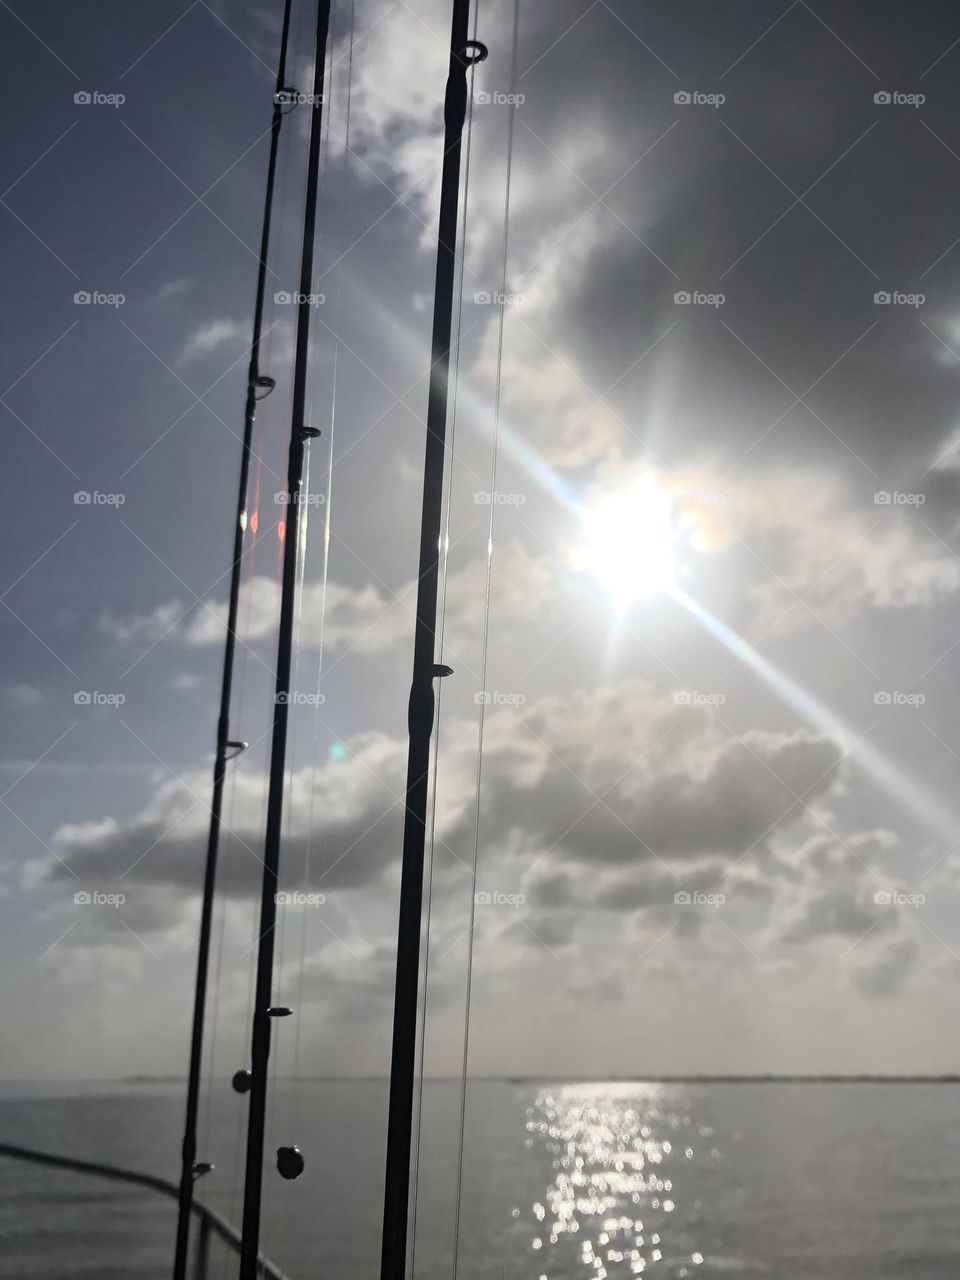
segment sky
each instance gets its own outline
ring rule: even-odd
[[[960,962],[957,687],[960,316],[960,143],[955,110],[960,17],[946,2],[520,3],[515,76],[512,2],[481,0],[476,29],[491,51],[475,78],[462,206],[458,368],[447,485],[442,659],[455,668],[439,699],[425,1011],[425,1071],[458,1074],[469,1007],[468,1068],[473,1075],[628,1076],[711,1073],[954,1072]],[[184,1072],[279,5],[201,0],[85,8],[43,0],[0,8],[9,63],[3,129],[6,304],[3,336],[4,510],[0,932],[4,1078],[79,1078]],[[448,14],[441,0],[337,0],[328,73],[309,414],[323,434],[310,451],[282,885],[275,998],[297,1009],[277,1035],[277,1076],[387,1073]],[[206,1065],[215,1079],[245,1063],[262,846],[294,313],[308,106],[286,120],[262,365],[278,382],[258,416],[233,735],[252,744],[231,767],[217,907]],[[290,83],[310,82],[312,6],[296,0]]]

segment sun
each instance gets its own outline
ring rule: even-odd
[[[674,513],[672,499],[649,478],[645,478],[620,494],[610,496],[583,513],[583,538],[578,559],[580,566],[591,572],[608,592],[618,613],[624,613],[640,598],[673,590],[676,581]]]

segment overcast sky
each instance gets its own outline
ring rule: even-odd
[[[512,84],[512,2],[482,0],[477,32],[492,51],[476,78],[465,217],[459,382],[451,469],[444,657],[455,669],[440,702],[426,1067],[459,1070],[475,844],[478,862],[470,1068],[479,1074],[626,1075],[678,1072],[953,1071],[960,953],[957,771],[960,248],[959,16],[951,3],[845,0],[824,4],[520,1],[519,80]],[[4,49],[4,390],[3,755],[0,1003],[5,1077],[77,1077],[184,1071],[244,390],[280,3],[207,0],[85,6],[42,0],[0,9]],[[388,1047],[448,5],[442,0],[360,0],[336,3],[327,106],[311,413],[324,435],[312,448],[282,884],[324,900],[281,909],[277,996],[300,1011],[278,1038],[277,1072],[384,1074]],[[279,384],[260,412],[233,734],[254,744],[231,772],[219,896],[209,1063],[223,1075],[245,1062],[276,624],[293,308],[273,297],[296,288],[307,106],[286,121],[263,367]],[[640,496],[669,510],[678,589],[623,603],[584,550],[592,509]],[[310,79],[312,5],[297,0],[290,83]],[[484,614],[491,488],[496,492],[486,654]],[[505,277],[502,251],[508,144],[513,151]],[[500,430],[494,404],[504,278]],[[655,553],[641,538],[619,579]]]

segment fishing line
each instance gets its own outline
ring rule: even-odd
[[[250,519],[250,541],[246,573],[243,621],[244,644],[241,651],[240,680],[241,701],[238,716],[244,713],[246,700],[248,653],[252,622],[253,583],[256,579],[256,554],[259,541],[263,459],[266,429],[262,422],[257,433],[256,461]],[[233,1153],[230,1167],[229,1219],[235,1220],[238,1196],[241,1188],[239,1176],[244,1127],[244,1115],[241,1107],[237,1106],[234,1113],[233,1140]],[[253,958],[256,944],[256,914],[251,912],[251,939],[245,953],[251,957],[247,964],[245,1023],[251,1018],[254,992],[254,973]],[[229,896],[225,889],[221,912],[221,925],[217,961],[217,1000],[219,1005],[224,945],[226,904]],[[231,828],[235,827],[237,776],[236,769],[231,778],[230,808]],[[266,791],[264,786],[261,791],[260,827],[264,819]],[[221,1275],[226,1278],[230,1265],[230,1257],[225,1255]],[[228,863],[228,884],[238,855],[236,849],[234,857]]]
[[[310,520],[312,450],[305,451],[299,496],[299,519],[293,523],[298,530],[292,677],[288,697],[299,704],[300,678],[304,657],[303,621]],[[284,1130],[286,1136],[296,1134],[298,1124],[298,1103],[295,1079],[285,1076],[280,1066],[291,1029],[297,1043],[303,1008],[299,999],[294,1006],[293,1018],[296,1028],[287,1029],[284,1018],[276,1025],[272,1052],[276,1063],[269,1081],[269,1110],[274,1131]],[[301,714],[294,714],[293,732],[288,735],[288,751],[284,837],[289,847],[303,816],[296,811],[298,755],[301,744]],[[277,932],[277,961],[274,966],[274,1003],[283,1004],[287,957],[288,909],[279,912]],[[305,425],[312,429],[315,410],[317,371],[317,339],[315,330],[311,335],[306,400]],[[322,122],[319,164],[319,191],[325,192],[329,167],[331,126],[331,111],[327,103],[326,117]],[[332,97],[333,50],[336,46],[339,5],[332,4],[324,75],[325,97]],[[319,305],[319,268],[314,261],[309,287],[312,297],[309,305]],[[288,1195],[283,1201],[289,1227],[295,1204]],[[300,903],[302,929],[306,928],[306,905]],[[280,1099],[281,1078],[289,1085],[285,1097]],[[325,239],[321,224],[317,237],[322,247]],[[319,104],[310,102],[308,110],[319,110]],[[314,705],[314,724],[319,709]],[[302,991],[302,972],[299,985]]]
[[[262,424],[258,433],[253,503],[251,507],[249,564],[244,605],[244,644],[241,657],[241,691],[245,703],[253,606],[256,589],[256,556],[261,530],[260,508],[263,483],[264,451],[268,433],[266,426]],[[241,1106],[235,1109],[233,1154],[231,1164],[230,1203],[229,1218],[235,1221],[238,1198],[243,1187],[239,1175],[243,1145],[245,1115]],[[244,1025],[249,1024],[253,1011],[257,928],[256,910],[251,911],[249,942],[239,959],[247,959]],[[265,819],[267,795],[266,776],[261,774],[258,830],[262,829]],[[236,810],[237,770],[231,778],[231,820]],[[218,982],[225,936],[221,934],[218,958]],[[227,1276],[232,1260],[226,1256],[222,1276]],[[275,623],[279,615],[279,601],[274,611]],[[271,523],[263,532],[272,532],[275,525]],[[249,850],[242,850],[242,856],[249,857]]]
[[[325,616],[329,536],[329,513],[324,520],[324,548],[322,554],[322,579],[318,641],[320,650],[312,715],[312,773],[303,875],[304,897],[301,904],[295,1002],[292,1027],[283,1026],[282,1038],[278,1033],[276,1048],[278,1063],[283,1049],[293,1035],[292,1061],[284,1078],[289,1087],[283,1099],[278,1099],[281,1070],[278,1064],[271,1083],[271,1107],[274,1117],[280,1117],[282,1109],[288,1135],[298,1132],[300,1102],[298,1087],[303,1021],[303,999],[307,925],[306,896],[310,876],[320,715],[320,686]],[[301,492],[306,511],[302,512],[300,544],[298,550],[299,567],[295,670],[292,688],[299,691],[303,655],[303,601],[309,540],[310,510],[313,500],[310,475],[311,453],[307,452]],[[318,342],[316,331],[311,335],[311,356],[308,374],[307,422],[312,427],[317,410]],[[329,507],[340,327],[334,333],[333,366],[326,506]],[[320,190],[326,191],[331,165],[332,111],[328,103],[321,152]],[[287,792],[286,835],[289,841],[294,814],[296,765],[294,758],[301,744],[299,731],[294,738]],[[331,14],[330,39],[325,84],[332,86],[328,97],[337,98],[332,88],[336,70],[334,55],[338,40],[339,10],[335,5]],[[277,979],[277,1000],[282,998],[281,984],[286,973],[289,933],[285,914],[281,916],[278,944],[280,962]],[[349,23],[350,61],[347,74],[347,113],[348,129],[352,82],[352,58],[355,24],[355,3],[351,3]],[[318,288],[323,274],[316,263],[310,288],[318,306],[325,302]],[[346,206],[342,198],[338,222],[346,226]],[[295,1206],[289,1197],[285,1201],[289,1222]],[[318,260],[328,237],[321,232]]]
[[[237,716],[244,714],[248,684],[247,673],[255,589],[257,551],[261,533],[271,532],[283,522],[275,518],[275,503],[265,512],[261,511],[264,468],[275,474],[265,461],[266,441],[275,433],[264,424],[263,415],[258,415],[252,502],[249,508],[249,546],[245,571],[245,593],[242,631],[244,642],[240,656],[240,693]],[[264,368],[273,368],[274,357],[281,361],[288,342],[275,343],[274,328],[280,338],[286,337],[286,328],[281,317],[276,290],[271,290],[265,299],[269,322],[264,332],[261,346]],[[230,1184],[230,1216],[235,1218],[239,1191],[238,1172],[243,1142],[244,1116],[241,1108],[235,1112],[233,1153]],[[257,938],[257,919],[254,911],[251,916],[251,933],[248,946],[240,957],[250,956],[247,964],[245,1023],[252,1019]],[[280,203],[278,223],[274,236],[274,253],[281,272],[288,255],[291,231],[288,201]],[[283,129],[278,160],[278,191],[287,191],[292,177],[290,129]],[[221,909],[217,959],[217,1010],[221,1003],[223,958],[226,932],[226,908],[229,895],[226,891]],[[309,5],[300,4],[295,49],[303,50]],[[230,788],[231,828],[236,810],[237,772],[233,770]],[[263,776],[260,800],[260,826],[264,823],[267,798],[266,780]],[[295,104],[283,112],[284,117],[296,111]],[[298,82],[295,74],[287,80],[292,87]],[[275,612],[275,620],[279,619],[279,600]],[[296,60],[302,64],[304,55],[298,54]],[[267,525],[262,521],[265,514],[270,516]],[[224,1275],[229,1264],[228,1259],[224,1265]],[[208,1110],[208,1132],[211,1117]]]
[[[173,1270],[174,1280],[186,1280],[195,1179],[213,1166],[207,1161],[198,1161],[198,1124],[203,1088],[204,1049],[212,1037],[215,1052],[216,1018],[212,1028],[207,1021],[210,951],[213,934],[217,874],[223,830],[223,809],[230,764],[248,745],[236,739],[230,723],[235,701],[234,689],[237,630],[247,544],[249,497],[249,477],[258,401],[275,388],[274,379],[261,373],[263,327],[271,250],[271,236],[280,149],[283,139],[283,92],[286,82],[292,9],[292,0],[284,0],[272,106],[266,183],[260,229],[257,279],[246,387],[243,436],[229,576],[229,586],[209,822],[204,863],[183,1136],[181,1147],[177,1222]]]
[[[306,424],[310,343],[311,313],[309,294],[313,284],[323,118],[320,112],[324,94],[330,19],[330,0],[317,0],[316,47],[312,85],[313,108],[310,122],[297,307],[297,340],[292,385],[292,405],[286,488],[289,509],[284,551],[270,752],[269,787],[260,898],[256,993],[251,1029],[248,1121],[239,1273],[242,1280],[255,1280],[258,1273],[264,1167],[266,1113],[269,1096],[269,1063],[271,1034],[274,1021],[291,1011],[273,1004],[277,912],[283,838],[287,737],[296,615],[295,611],[304,460],[316,432]],[[296,1177],[304,1165],[294,1149],[280,1148],[278,1170],[285,1176]]]
[[[261,423],[257,435],[256,458],[250,519],[250,541],[245,579],[245,591],[242,632],[244,639],[240,661],[240,698],[237,715],[239,719],[245,711],[248,683],[247,676],[256,572],[256,557],[261,531],[260,511],[264,464],[263,457],[268,428]],[[245,1117],[242,1108],[237,1105],[234,1114],[232,1159],[229,1166],[230,1178],[229,1220],[236,1220],[237,1200],[243,1187],[239,1175],[243,1143]],[[253,1007],[257,927],[256,912],[251,911],[249,943],[239,958],[247,957],[246,989],[244,1025],[250,1022]],[[221,928],[217,959],[217,1003],[219,1008],[225,933],[224,921],[232,876],[241,852],[234,847],[234,857],[227,864],[227,879],[221,911]],[[238,769],[232,772],[229,807],[231,832],[235,826]],[[261,775],[260,808],[258,830],[263,826],[266,804],[266,780]],[[221,1276],[226,1278],[233,1262],[228,1254],[224,1258]],[[249,852],[243,849],[242,857],[250,857]]]
[[[334,450],[342,321],[342,289],[344,270],[344,255],[340,255],[337,266],[336,301],[330,420],[327,456],[327,481],[323,533],[321,590],[316,690],[310,797],[306,851],[304,865],[304,893],[309,891],[319,764],[321,686],[323,667],[327,589],[329,573],[330,536],[332,517]],[[350,139],[356,16],[356,0],[351,0],[349,28],[342,187],[338,223],[341,240],[346,237],[350,163]],[[307,917],[304,911],[301,928],[292,1071],[294,1081],[299,1078],[301,1044]],[[328,113],[328,134],[332,124],[332,113]]]
[[[485,579],[481,665],[481,690],[485,690],[488,663],[494,528],[496,482],[501,410],[502,373],[509,249],[509,220],[516,109],[513,105],[518,83],[519,16],[520,0],[514,0],[514,17],[511,76],[511,103],[509,107],[505,185],[501,256],[501,285],[498,320],[498,341],[494,403],[494,426],[491,462],[486,575]],[[479,709],[474,844],[470,901],[460,1100],[457,1185],[453,1251],[453,1280],[458,1274],[462,1204],[466,1102],[475,940],[476,904],[479,855],[483,743],[485,723],[486,699],[481,699]]]
[[[235,840],[238,774],[242,764],[238,761],[230,776],[224,831],[229,835],[225,845],[224,873],[222,879],[221,901],[218,916],[218,933],[213,986],[213,1005],[205,1087],[205,1147],[211,1151],[212,1100],[217,1074],[217,1052],[220,1021],[227,906],[230,899],[237,853]],[[255,575],[256,528],[252,521],[243,572],[244,611],[239,634],[241,649],[233,717],[242,734],[245,724],[247,681],[247,657],[251,628],[251,585]],[[260,429],[254,484],[253,514],[258,511],[263,433]]]
[[[256,551],[260,521],[260,508],[265,430],[262,413],[255,423],[255,433],[252,500],[247,503],[248,519],[242,576],[243,620],[238,634],[241,640],[237,668],[234,718],[242,733],[246,702],[248,657],[251,626],[252,584],[255,578]],[[216,1075],[216,1058],[221,1007],[223,960],[226,924],[226,911],[233,879],[234,858],[226,857],[224,869],[224,882],[218,916],[218,933],[213,990],[213,1013],[204,1086],[205,1103],[204,1138],[206,1148],[210,1150],[212,1115],[211,1103]],[[274,331],[279,321],[275,290],[269,290],[264,296],[264,326],[260,343],[261,368],[273,369]],[[285,205],[279,202],[274,214],[271,257],[282,264],[285,245],[289,243],[289,218],[285,217]],[[275,182],[278,194],[285,190],[290,175],[290,128],[280,133]],[[227,836],[232,837],[235,824],[238,764],[229,773],[227,810],[230,818],[224,829]],[[304,11],[301,7],[299,25],[302,34]],[[281,114],[289,115],[292,107]],[[276,272],[270,271],[276,281]]]
[[[444,136],[439,208],[419,542],[413,666],[408,706],[407,761],[399,901],[381,1244],[381,1280],[404,1280],[409,1256],[410,1190],[416,1095],[424,917],[423,889],[430,815],[430,785],[437,682],[452,674],[452,668],[436,661],[438,603],[442,554],[447,429],[449,425],[451,356],[455,317],[458,258],[455,247],[460,223],[463,135],[466,124],[471,67],[488,56],[487,46],[469,37],[471,0],[453,0],[449,57],[444,103]]]
[[[305,457],[302,485],[303,510],[300,525],[300,542],[297,549],[298,571],[293,689],[299,692],[301,664],[303,653],[303,604],[309,533],[311,494],[310,472],[313,452],[309,450]],[[285,819],[285,835],[289,842],[294,815],[296,760],[300,739],[299,720],[298,716],[292,744],[287,785],[287,807]],[[311,336],[311,356],[308,374],[308,384],[306,421],[311,428],[314,420],[317,371],[317,341],[315,330]],[[323,125],[320,166],[320,189],[325,192],[329,160],[330,136],[330,112],[328,108]],[[279,933],[278,999],[282,998],[282,979],[286,961],[286,919],[284,914]],[[335,48],[337,36],[338,7],[335,3],[331,10],[330,31],[330,45]],[[277,1026],[277,1044],[278,1059],[281,1045],[288,1038],[286,1026]],[[275,1105],[280,1070],[276,1070],[271,1087],[271,1102]],[[311,282],[311,293],[318,299],[318,272],[315,266]],[[299,1024],[301,1010],[298,1003],[294,1010],[294,1021]],[[325,76],[325,84],[332,84],[329,70]],[[297,1114],[291,1101],[294,1120]],[[332,65],[332,51],[327,60]],[[302,918],[305,927],[305,912]]]
[[[429,966],[432,916],[432,897],[436,844],[436,821],[440,744],[442,694],[443,684],[441,680],[436,695],[435,729],[437,746],[431,769],[431,807],[429,825],[429,853],[426,873],[424,934],[420,1005],[418,1016],[419,1038],[414,1130],[414,1156],[412,1170],[410,1243],[411,1273],[415,1276],[420,1162],[421,1156],[424,1072],[427,1028]],[[459,402],[459,384],[463,307],[463,285],[465,269],[471,165],[475,70],[473,66],[470,76],[470,89],[465,130],[466,139],[461,226],[458,240],[462,247],[458,262],[457,311],[453,352],[453,389],[446,484],[447,496],[444,523],[438,626],[438,657],[443,660],[449,564],[450,531],[456,436]],[[480,0],[475,4],[472,39],[476,40],[479,27]]]

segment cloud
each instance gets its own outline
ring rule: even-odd
[[[165,282],[152,293],[147,300],[147,305],[158,306],[186,295],[192,290],[196,282],[193,277],[176,277]]]
[[[486,865],[514,866],[513,880],[535,859],[561,879],[537,883],[541,906],[560,906],[580,892],[600,906],[616,906],[617,881],[594,882],[600,870],[633,875],[662,901],[666,889],[662,863],[740,854],[790,818],[798,795],[820,796],[830,788],[840,756],[836,744],[811,734],[750,731],[737,739],[722,730],[703,708],[678,705],[641,682],[625,681],[561,698],[546,698],[519,709],[490,711],[485,742],[481,830]],[[290,779],[283,875],[301,876],[309,844],[312,888],[337,892],[386,883],[398,866],[407,741],[371,731],[350,739],[347,758],[297,770]],[[196,770],[179,781],[165,780],[135,817],[60,824],[51,841],[62,862],[44,863],[46,879],[107,889],[124,881],[130,892],[172,887],[198,892],[208,817],[206,771]],[[452,724],[438,792],[438,848],[462,868],[471,862],[475,815],[475,739],[467,722]],[[255,895],[261,875],[263,781],[238,766],[228,840],[233,865],[228,892],[241,896]],[[160,903],[175,916],[186,900],[175,896]],[[620,903],[639,902],[635,896],[624,891]]]
[[[300,769],[291,777],[288,795],[288,834],[284,842],[285,876],[302,877],[308,846],[311,850],[313,889],[338,890],[374,882],[394,863],[399,846],[398,838],[406,749],[405,744],[377,732],[354,737],[349,758]],[[61,824],[53,833],[52,844],[62,861],[45,864],[45,878],[56,881],[108,891],[124,888],[130,900],[170,888],[199,893],[209,815],[208,800],[210,781],[207,770],[197,770],[157,786],[150,801],[130,820],[106,817],[93,821]],[[262,868],[262,779],[244,772],[241,765],[230,783],[235,792],[224,841],[233,869],[222,887],[233,896],[248,897],[258,894]],[[190,902],[182,893],[160,899],[160,906],[174,919]]]
[[[27,683],[18,683],[3,687],[3,697],[11,702],[22,707],[34,706],[44,701],[44,695],[41,690]]]
[[[833,629],[851,626],[872,611],[931,609],[953,597],[960,589],[960,561],[927,523],[924,504],[877,501],[874,492],[850,487],[836,475],[809,467],[801,471],[770,467],[738,477],[725,477],[707,468],[668,475],[665,482],[672,492],[694,496],[681,506],[689,544],[706,559],[725,552],[725,578],[749,604],[748,629],[782,635],[820,620]]]
[[[609,976],[603,976],[583,981],[574,981],[569,985],[568,994],[575,1000],[584,1000],[591,1004],[598,1003],[622,1003],[624,998],[624,989],[622,979],[616,974]]]
[[[407,657],[412,647],[416,580],[405,581],[395,592],[371,581],[354,587],[331,580],[305,583],[297,595],[303,646],[313,649],[321,646],[336,654],[348,649],[363,657],[377,657],[390,652]],[[498,629],[515,641],[531,639],[530,624],[547,625],[569,597],[568,587],[553,560],[529,552],[519,541],[510,539],[497,547],[497,575],[494,587]],[[223,645],[227,608],[226,599],[185,607],[180,599],[172,599],[143,614],[104,615],[99,628],[120,644],[152,644],[166,636],[193,649]],[[451,571],[446,584],[445,643],[453,650],[465,648],[482,632],[486,558],[478,558]],[[246,643],[275,639],[281,587],[275,579],[258,574],[246,587],[242,606]]]
[[[196,327],[188,337],[178,358],[180,363],[186,363],[211,354],[222,346],[248,337],[248,327],[231,318],[220,318],[205,322]]]
[[[722,480],[711,467],[656,473],[656,483],[673,497],[683,547],[678,558],[693,571],[689,589],[696,594],[698,580],[719,584],[723,599],[717,612],[747,637],[790,634],[818,624],[840,634],[874,613],[932,610],[960,592],[960,560],[924,521],[923,508],[880,504],[845,487],[836,477],[812,470],[789,473],[776,469],[748,478]],[[551,554],[528,546],[515,535],[496,542],[491,583],[493,616],[499,641],[517,655],[530,654],[519,670],[543,654],[545,636],[569,630],[570,619],[594,617],[594,585],[586,575],[573,571],[570,552],[561,539]],[[416,582],[408,579],[394,590],[374,581],[351,585],[332,579],[328,583],[305,581],[299,596],[304,646],[365,657],[408,655],[412,641]],[[227,602],[223,599],[187,608],[175,598],[141,614],[104,616],[99,626],[119,643],[149,645],[163,637],[194,648],[223,645]],[[452,655],[470,654],[482,635],[487,561],[483,554],[453,562],[446,585],[445,642]],[[260,574],[245,589],[246,639],[251,643],[275,637],[279,604],[279,582]],[[626,487],[635,471],[616,468],[618,491]],[[607,490],[602,482],[583,492],[585,504]]]
[[[523,882],[532,912],[524,917],[538,931],[552,919],[561,922],[568,942],[578,938],[578,955],[591,955],[602,968],[602,986],[629,985],[638,954],[662,977],[699,986],[706,980],[732,997],[731,966],[742,969],[745,982],[762,975],[776,981],[800,978],[797,956],[802,953],[802,977],[813,993],[822,982],[842,979],[846,987],[873,998],[890,998],[899,993],[921,956],[914,911],[889,900],[897,882],[883,871],[882,859],[896,848],[896,838],[888,831],[857,831],[841,839],[826,831],[801,839],[802,824],[785,824],[773,837],[768,848],[753,854],[748,872],[741,863],[734,869],[717,860],[668,868],[641,864],[623,872],[603,867],[537,867]],[[673,895],[679,888],[721,896],[719,906],[677,906]],[[605,941],[602,957],[590,945],[600,931]],[[537,947],[531,942],[527,950],[536,957]],[[877,889],[889,885],[886,896]]]
[[[888,998],[899,993],[919,958],[919,946],[913,938],[902,938],[878,952],[870,964],[862,967],[858,970],[855,981],[858,988],[863,994],[873,998]]]
[[[351,646],[364,655],[375,656],[391,650],[401,637],[409,636],[412,585],[407,585],[393,597],[372,583],[353,588],[331,581],[305,584],[298,597],[303,643],[309,647],[324,646],[335,652]],[[274,579],[258,576],[250,583],[247,608],[247,639],[253,641],[275,636],[280,598],[280,584]],[[187,645],[197,647],[222,644],[226,626],[226,603],[218,602],[206,608],[195,610],[182,629],[182,638]]]
[[[824,801],[840,780],[838,746],[806,731],[726,730],[708,708],[678,704],[641,681],[621,681],[504,710],[488,708],[480,818],[480,888],[523,894],[519,905],[477,907],[476,963],[482,1001],[500,984],[558,960],[595,966],[599,937],[606,962],[575,980],[567,996],[618,1004],[632,990],[638,956],[648,971],[685,983],[709,972],[715,988],[761,969],[770,982],[798,981],[795,955],[802,948],[804,983],[839,974],[864,997],[895,996],[919,957],[911,911],[875,900],[877,887],[897,884],[883,869],[898,842],[889,830],[857,831],[839,840],[795,796]],[[380,732],[353,737],[346,759],[295,771],[290,780],[281,885],[326,895],[323,920],[309,912],[303,1000],[321,1008],[324,1026],[341,1018],[372,1054],[388,1031],[394,943],[369,926],[372,903],[394,915],[401,844],[406,741]],[[206,770],[158,785],[150,802],[134,817],[61,824],[50,841],[63,863],[44,861],[35,868],[34,888],[123,890],[124,910],[83,916],[86,932],[73,938],[75,946],[182,948],[195,922],[206,834]],[[475,738],[452,722],[440,774],[432,927],[437,1008],[457,997],[464,959],[463,893],[472,857],[475,814]],[[224,848],[219,891],[247,911],[254,909],[262,871],[262,782],[239,767]],[[726,897],[722,908],[677,906],[678,889]]]
[[[522,829],[528,848],[536,847],[553,858],[597,865],[743,853],[791,815],[799,795],[812,800],[829,790],[841,755],[836,742],[803,729],[788,733],[749,730],[738,736],[721,727],[704,707],[681,705],[640,681],[622,681],[564,698],[550,698],[489,719],[485,744],[484,832],[487,840],[505,840],[512,828]]]
[[[105,613],[99,620],[99,630],[121,644],[141,643],[153,644],[167,634],[187,611],[181,600],[174,599],[157,606],[145,614],[120,616]]]
[[[381,1035],[389,1030],[389,1020],[392,1013],[396,952],[392,941],[380,939],[373,941],[352,935],[348,940],[337,939],[330,935],[314,953],[308,957],[301,968],[299,962],[288,964],[288,976],[281,977],[283,982],[297,982],[298,994],[304,1002],[321,1010],[325,1015],[329,1025],[339,1025],[341,1021],[379,1022]]]

